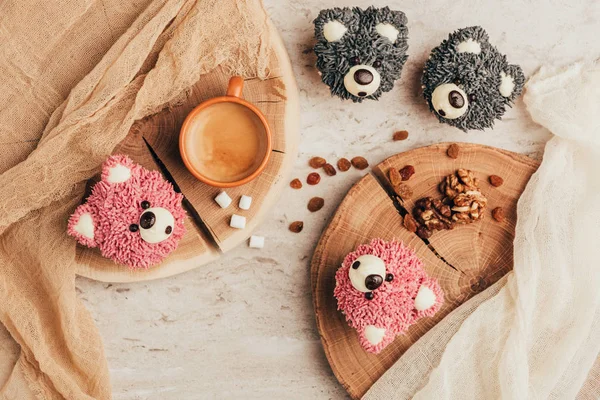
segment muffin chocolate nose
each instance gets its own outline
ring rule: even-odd
[[[143,213],[140,218],[140,226],[144,229],[150,229],[156,222],[156,217],[154,213],[150,211]]]
[[[455,90],[454,90],[450,92],[448,96],[448,100],[451,106],[459,109],[463,107],[465,103],[465,100],[462,94]]]
[[[355,71],[354,75],[354,79],[358,84],[362,85],[366,85],[370,84],[373,80],[373,75],[369,70],[365,69],[359,69]]]
[[[371,290],[375,290],[379,287],[380,287],[383,282],[383,277],[379,275],[373,274],[372,275],[368,275],[365,279],[365,285],[367,289]]]

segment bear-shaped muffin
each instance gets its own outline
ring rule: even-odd
[[[509,64],[505,56],[489,43],[489,38],[484,29],[477,26],[457,30],[453,33],[437,47],[432,50],[429,58],[425,65],[422,80],[424,96],[431,110],[440,121],[465,131],[473,129],[480,130],[493,127],[495,119],[501,119],[507,107],[521,94],[525,80],[522,70],[518,65]]]
[[[347,321],[358,333],[360,345],[369,353],[378,353],[419,319],[432,316],[439,310],[444,301],[444,295],[438,282],[426,274],[422,263],[411,249],[396,241],[387,242],[381,239],[374,239],[368,244],[360,245],[357,249],[346,256],[341,266],[336,273],[336,285],[334,292],[340,310],[344,313]]]
[[[390,91],[393,87],[395,80],[399,79],[404,64],[407,58],[406,52],[408,48],[407,39],[408,35],[407,20],[403,12],[391,10],[387,7],[377,8],[371,6],[365,10],[358,8],[337,8],[322,10],[314,21],[316,42],[314,49],[317,59],[316,65],[325,84],[330,87],[331,94],[344,99],[350,99],[355,102],[361,102],[365,99],[378,99],[382,93]]]
[[[182,206],[183,195],[175,192],[171,183],[165,181],[159,171],[150,171],[135,163],[125,155],[113,155],[103,163],[101,180],[95,184],[86,203],[79,206],[70,218],[68,225],[68,233],[80,243],[89,247],[98,247],[103,256],[133,269],[144,268],[157,264],[176,248],[178,242],[185,234],[184,219],[186,214]]]

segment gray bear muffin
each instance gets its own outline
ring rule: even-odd
[[[525,78],[520,66],[508,63],[505,56],[489,43],[488,35],[482,27],[475,26],[458,30],[452,34],[437,47],[432,50],[429,60],[426,62],[422,79],[424,96],[431,110],[440,121],[465,131],[472,129],[482,130],[493,126],[496,119],[500,119],[509,105],[522,93]]]
[[[314,21],[316,41],[314,51],[317,56],[317,67],[325,84],[329,86],[332,94],[343,99],[350,99],[355,102],[360,102],[364,99],[377,100],[383,92],[390,91],[401,74],[402,68],[407,58],[406,52],[408,48],[407,40],[408,30],[406,26],[407,20],[403,12],[391,10],[387,7],[381,8],[370,7],[365,10],[356,8],[337,8],[322,10]]]

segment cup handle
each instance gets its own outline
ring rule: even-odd
[[[244,82],[243,78],[239,76],[234,76],[230,78],[226,94],[227,96],[231,96],[241,98]]]

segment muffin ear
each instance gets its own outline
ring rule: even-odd
[[[455,43],[456,52],[460,54],[463,53],[479,55],[485,50],[486,45],[488,45],[489,38],[485,30],[479,26],[473,26],[457,30],[451,36],[451,41]]]
[[[134,163],[130,158],[124,155],[114,155],[110,157],[103,163],[101,180],[110,184],[116,184],[126,182],[131,178],[131,174]]]
[[[315,29],[315,36],[318,41],[332,43],[339,42],[349,34],[348,30],[352,30],[352,27],[356,25],[358,20],[356,14],[349,8],[334,8],[322,10],[314,21]]]
[[[506,98],[512,101],[521,94],[525,81],[525,77],[523,72],[520,66],[516,65],[508,65],[506,69],[500,72],[500,81],[499,90],[501,95]]]
[[[79,206],[69,219],[67,230],[68,234],[76,238],[79,243],[88,247],[96,247],[97,245],[95,240],[96,222],[97,219],[94,212],[94,209],[87,204],[84,204]]]
[[[387,39],[392,43],[396,43],[398,39],[406,39],[408,32],[406,25],[407,23],[407,19],[405,15],[402,11],[390,10],[389,7],[378,9],[371,7],[366,11],[371,11],[375,22],[375,31],[382,37]]]

